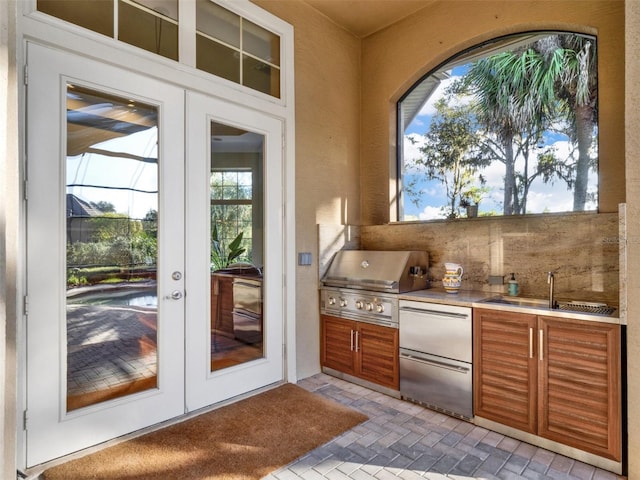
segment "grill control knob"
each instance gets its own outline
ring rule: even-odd
[[[334,305],[336,304],[336,300],[335,297],[328,297],[328,304],[330,305]]]
[[[367,305],[365,306],[367,311],[373,311],[373,304],[369,302],[365,304]]]
[[[382,304],[378,304],[377,303],[376,308],[377,313],[383,313],[384,311],[384,305]]]
[[[362,310],[364,308],[364,304],[363,301],[359,300],[357,301],[356,301],[355,305],[357,309]]]
[[[346,307],[348,302],[347,301],[346,299],[342,298],[340,300],[340,307]]]

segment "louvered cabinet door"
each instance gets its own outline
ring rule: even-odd
[[[537,420],[536,392],[537,384],[536,340],[535,335],[537,319],[535,315],[511,313],[494,310],[474,309],[474,414],[499,423],[531,433],[535,433]]]
[[[351,375],[355,374],[355,360],[356,322],[326,315],[322,315],[321,356],[321,365]]]
[[[357,375],[362,378],[375,383],[397,390],[399,389],[399,329],[358,322],[357,361]]]
[[[542,343],[539,373],[539,435],[616,461],[621,460],[621,394],[620,325],[544,317],[540,316],[538,325],[541,332],[540,338]]]

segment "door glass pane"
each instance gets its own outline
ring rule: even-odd
[[[218,123],[211,122],[211,170],[210,174],[211,250],[211,370],[215,371],[264,357],[263,280],[263,158],[264,136],[259,134]]]
[[[66,257],[67,279],[66,306],[67,318],[67,410],[72,410],[157,386],[157,290],[156,285],[158,194],[158,112],[156,107],[68,83],[67,89],[66,217],[67,221]]]
[[[135,2],[128,0],[120,0],[118,7],[118,40],[119,40],[173,60],[178,60],[178,24],[177,20],[178,10],[177,0],[147,0]]]

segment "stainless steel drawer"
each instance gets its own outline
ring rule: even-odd
[[[403,397],[423,403],[428,406],[466,418],[473,418],[472,365],[468,363],[400,348],[400,392]]]
[[[399,319],[399,341],[400,347],[466,362],[472,362],[472,320],[470,308],[409,301],[401,301]]]

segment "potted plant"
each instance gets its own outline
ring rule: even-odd
[[[240,246],[243,236],[243,232],[240,232],[229,244],[227,248],[227,252],[225,252],[224,245],[220,242],[217,225],[214,225],[212,232],[211,258],[212,270],[214,271],[226,268],[231,264],[235,262],[241,255],[245,253],[246,249]]]
[[[468,218],[472,218],[477,217],[478,209],[478,205],[476,204],[472,204],[470,200],[466,197],[462,197],[460,201],[460,205],[461,207],[466,209],[466,217]]]
[[[478,208],[480,202],[484,196],[488,191],[487,187],[472,186],[467,190],[461,194],[460,206],[466,208],[467,218],[474,218],[478,216]]]

